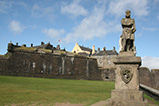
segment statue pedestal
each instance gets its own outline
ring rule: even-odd
[[[132,53],[121,52],[118,57],[114,59],[114,63],[116,67],[116,77],[115,86],[115,90],[112,90],[111,94],[111,98],[107,100],[107,106],[147,106],[147,104],[148,103],[144,102],[143,93],[142,91],[139,91],[139,67],[141,64],[141,58],[139,57],[134,56],[134,54]]]

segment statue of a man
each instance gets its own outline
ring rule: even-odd
[[[132,11],[128,10],[126,12],[125,19],[124,17],[121,21],[121,24],[123,29],[122,34],[120,38],[120,51],[122,52],[126,52],[131,51],[136,52],[134,44],[134,40],[135,40],[134,34],[136,30],[135,24],[135,20],[132,18],[130,18],[131,12]]]

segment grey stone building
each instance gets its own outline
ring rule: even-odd
[[[92,57],[96,58],[98,63],[98,67],[107,68],[114,68],[115,66],[113,62],[113,60],[116,56],[117,57],[118,54],[116,50],[115,51],[115,47],[113,47],[113,50],[106,50],[105,46],[102,51],[98,48],[98,52],[97,50],[96,53],[92,54]]]

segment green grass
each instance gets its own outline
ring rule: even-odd
[[[147,99],[153,103],[159,106],[159,102],[155,100],[149,96],[148,95],[144,94],[144,98]]]
[[[114,89],[114,82],[97,81],[77,80],[56,79],[38,78],[20,77],[0,76],[0,105],[19,104],[23,104],[27,105],[35,103],[46,105],[52,105],[55,103],[68,103],[66,102],[75,103],[79,103],[88,105],[96,103],[96,102],[110,98],[110,94],[112,89]]]
[[[37,48],[27,47],[19,47],[15,49],[20,50],[24,50],[31,51],[35,51],[36,49]]]
[[[18,104],[18,106],[25,106],[33,104],[40,105],[52,105],[56,103],[65,103],[69,102],[73,104],[78,104],[78,103],[87,105],[88,106],[97,102],[110,98],[110,93],[112,92],[110,91],[114,89],[114,82],[98,81],[78,80],[58,79],[39,78],[21,77],[1,76],[0,77],[0,106]],[[145,98],[158,105],[159,105],[159,103],[148,96],[144,95]]]

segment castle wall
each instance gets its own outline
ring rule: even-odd
[[[101,56],[93,56],[91,57],[97,58],[98,65],[99,67],[110,68],[114,68],[115,66],[113,62],[114,58],[118,57],[116,56],[118,55],[105,55]]]
[[[159,90],[159,69],[152,69],[151,72],[148,68],[144,67],[141,67],[140,70],[140,83],[153,88]]]
[[[101,76],[102,80],[107,81],[115,81],[115,72],[116,68],[99,68],[99,69],[101,72]]]
[[[77,79],[82,79],[97,80],[101,80],[101,73],[98,69],[98,67],[96,59],[79,56],[68,56],[64,54],[59,55],[53,54],[38,53],[19,51],[15,51],[7,58],[0,57],[0,75],[19,76],[38,77],[57,78]]]

